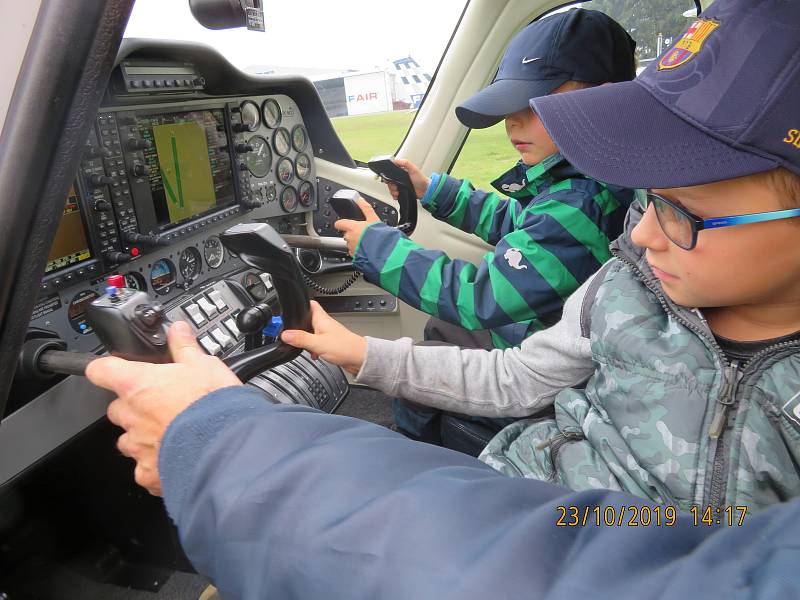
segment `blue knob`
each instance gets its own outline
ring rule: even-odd
[[[272,316],[270,324],[264,327],[262,331],[263,335],[268,336],[273,338],[277,338],[283,328],[283,321],[281,316]]]

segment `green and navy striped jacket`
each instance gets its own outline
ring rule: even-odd
[[[474,189],[469,181],[435,173],[421,203],[434,216],[495,246],[495,250],[486,254],[477,266],[465,260],[451,259],[442,251],[425,249],[394,228],[378,223],[370,225],[359,240],[353,264],[367,279],[419,310],[470,330],[489,329],[496,347],[503,348],[518,345],[530,334],[558,321],[565,299],[610,258],[609,245],[622,231],[625,214],[633,198],[634,191],[602,184],[579,173],[558,153],[531,167],[520,164],[493,182],[493,186],[511,198]]]

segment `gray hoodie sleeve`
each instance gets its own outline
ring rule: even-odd
[[[566,302],[561,320],[551,328],[533,334],[517,348],[490,351],[461,349],[454,346],[415,346],[410,338],[391,341],[368,337],[365,361],[356,379],[357,383],[368,385],[389,394],[436,408],[478,416],[499,417],[521,417],[529,415],[552,403],[555,396],[561,390],[584,382],[595,371],[588,339],[581,336],[580,316],[584,297],[594,278],[603,276],[606,269],[602,270],[583,284]]]

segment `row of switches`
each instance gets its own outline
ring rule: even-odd
[[[214,290],[208,293],[208,299],[204,296],[199,297],[194,304],[185,305],[184,309],[196,326],[200,327],[206,323],[207,319],[211,319],[228,308],[220,291]]]
[[[223,322],[224,328],[220,326],[215,327],[208,331],[207,335],[201,337],[197,340],[209,354],[215,355],[219,353],[222,349],[226,349],[235,344],[236,340],[240,337],[240,332],[233,317],[230,317]]]

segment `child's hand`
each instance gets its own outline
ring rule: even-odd
[[[394,158],[393,162],[407,172],[411,179],[417,200],[423,197],[430,183],[430,178],[425,175],[419,168],[410,161],[404,159]],[[399,196],[398,186],[391,182],[385,181],[393,198],[397,200]]]
[[[300,330],[287,330],[281,333],[281,339],[287,344],[310,351],[314,358],[320,357],[343,368],[354,375],[358,373],[364,361],[366,350],[366,339],[352,332],[328,315],[316,301],[311,301],[313,334]]]
[[[380,221],[372,206],[362,198],[359,197],[356,202],[367,220],[363,221],[358,221],[347,219],[340,219],[334,222],[334,228],[344,233],[343,237],[347,245],[348,251],[351,256],[355,256],[356,247],[365,228],[371,224]]]

